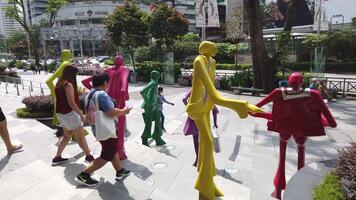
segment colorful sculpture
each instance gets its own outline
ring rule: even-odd
[[[193,166],[197,166],[199,142],[198,137],[199,139],[199,133],[195,123],[190,117],[187,117],[187,119],[185,123],[183,131],[184,135],[192,135],[193,137],[194,147],[196,155],[196,158],[194,164],[193,162]],[[214,125],[215,128],[218,128],[217,121],[217,115],[219,112],[218,108],[215,105],[212,111]],[[186,106],[188,103],[188,101],[191,94],[191,90],[189,90],[183,99],[183,102]]]
[[[265,118],[269,120],[267,124],[269,131],[273,131],[279,133],[280,138],[279,163],[277,171],[274,180],[275,189],[271,195],[277,199],[281,199],[281,191],[285,189],[286,185],[285,174],[285,165],[286,151],[288,139],[292,136],[298,145],[298,170],[304,166],[305,158],[305,143],[308,137],[315,136],[321,136],[325,135],[324,125],[328,125],[332,127],[336,127],[336,123],[328,108],[317,90],[304,89],[301,87],[303,82],[303,74],[296,72],[291,74],[288,81],[291,88],[277,88],[255,106],[261,107],[269,102],[273,102],[272,113],[259,114],[252,114],[255,116]]]
[[[126,107],[126,101],[129,100],[128,85],[129,69],[124,65],[123,56],[117,55],[114,62],[115,66],[108,69],[104,71],[110,76],[109,86],[108,87],[108,92],[109,96],[115,100],[117,104],[117,108],[122,109]],[[124,146],[124,138],[126,119],[126,115],[118,117],[118,127],[117,131],[118,141],[118,150],[119,156],[121,160],[127,159],[127,157]],[[92,79],[92,76],[82,81],[82,84],[89,90],[93,87],[90,83]]]
[[[46,83],[50,90],[50,94],[54,100],[55,102],[55,87],[53,81],[61,76],[62,73],[65,67],[69,66],[72,62],[72,58],[73,58],[71,50],[65,49],[61,51],[61,62],[58,69],[55,72],[51,77],[47,79]],[[53,117],[52,124],[55,125],[59,124],[56,113],[56,108],[54,103],[54,113]]]
[[[213,58],[217,52],[216,44],[208,41],[203,41],[199,47],[199,56],[197,56],[194,62],[194,66],[191,95],[186,110],[189,117],[193,119],[199,131],[199,150],[197,170],[198,170],[198,177],[195,184],[195,188],[199,191],[199,199],[204,199],[211,200],[215,199],[215,196],[222,196],[223,194],[216,186],[213,180],[213,178],[216,174],[215,164],[213,154],[213,141],[210,129],[210,112],[213,108],[215,104],[229,108],[233,110],[238,114],[240,118],[245,118],[248,116],[248,112],[255,113],[263,111],[257,107],[248,103],[247,101],[243,101],[223,98],[215,88],[214,83],[215,70],[216,64]]]
[[[158,110],[157,109],[157,97],[158,99],[157,92],[158,80],[161,74],[157,71],[152,71],[150,75],[151,76],[151,80],[147,86],[141,91],[141,94],[144,100],[142,107],[144,109],[143,118],[145,123],[145,127],[141,137],[143,146],[144,145],[149,146],[148,139],[152,137],[155,141],[158,146],[166,144],[166,142],[161,138],[162,134],[162,129],[160,119],[160,114]],[[154,131],[151,137],[151,134],[152,121],[155,121]]]

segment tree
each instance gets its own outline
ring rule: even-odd
[[[144,13],[140,10],[138,6],[127,1],[121,6],[117,7],[111,15],[107,17],[106,23],[106,27],[108,31],[108,34],[112,42],[117,46],[121,46],[129,52],[133,65],[135,71],[135,61],[134,56],[135,50],[139,47],[148,45],[148,38],[147,29],[148,29],[146,25],[143,21]]]
[[[27,22],[27,18],[24,0],[8,0],[8,4],[6,8],[6,16],[11,19],[13,19],[19,23],[24,29],[27,33],[32,47],[35,60],[35,65],[39,67],[40,51],[39,53],[40,46],[39,42],[38,37],[33,28]]]
[[[274,89],[275,76],[276,70],[276,66],[281,65],[281,51],[276,50],[270,58],[267,53],[263,37],[261,17],[260,0],[244,0],[244,7],[246,10],[247,15],[249,24],[249,28],[251,45],[251,50],[253,63],[254,77],[254,87],[259,88],[264,88],[267,92]],[[288,8],[285,22],[284,27],[284,32],[291,32],[297,7],[301,2],[306,0],[290,0]],[[284,41],[287,41],[284,37]],[[281,43],[280,46],[284,46]]]
[[[54,25],[57,14],[60,8],[61,8],[68,3],[68,0],[48,0],[45,11],[49,16],[49,26],[52,27]]]
[[[17,57],[19,58],[23,58],[23,56],[28,54],[27,38],[25,33],[17,31],[14,32],[13,31],[7,41],[9,51]]]
[[[175,9],[168,6],[167,4],[162,3],[155,6],[153,12],[146,16],[145,21],[147,23],[149,32],[157,41],[157,46],[161,48],[164,44],[168,51],[173,51],[174,46],[175,42],[178,38],[178,37],[188,33],[189,23],[188,19],[180,13]]]

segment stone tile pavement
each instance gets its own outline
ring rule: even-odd
[[[127,118],[129,132],[126,139],[126,144],[129,160],[124,161],[125,166],[133,170],[133,174],[120,183],[115,181],[112,166],[108,164],[102,169],[94,173],[94,177],[101,181],[101,185],[95,189],[90,189],[77,186],[73,179],[85,166],[80,148],[74,143],[67,146],[64,154],[73,157],[73,162],[62,166],[50,167],[50,161],[56,150],[57,139],[54,135],[54,131],[36,121],[16,118],[14,112],[16,108],[20,107],[22,98],[12,94],[5,95],[0,84],[0,105],[3,109],[8,119],[8,125],[11,137],[16,142],[24,143],[25,147],[24,151],[10,156],[6,154],[5,148],[0,139],[0,199],[140,199],[177,199],[198,199],[198,193],[193,188],[197,173],[192,164],[195,158],[192,138],[188,136],[183,136],[182,131],[186,116],[181,100],[188,88],[165,87],[164,93],[167,99],[173,102],[175,106],[164,105],[164,112],[166,116],[165,124],[167,131],[163,136],[168,144],[162,147],[156,147],[153,141],[150,148],[140,145],[140,135],[144,126],[140,108],[142,101],[138,92],[142,85],[130,85],[130,99],[128,104],[135,108]],[[272,199],[269,195],[273,189],[273,178],[277,166],[279,145],[278,136],[274,133],[266,131],[266,121],[250,117],[246,119],[238,119],[236,114],[225,108],[219,107],[220,111],[218,121],[222,147],[222,152],[215,155],[218,176],[216,182],[226,195],[222,199],[244,199],[261,200]],[[356,102],[352,100],[340,100],[329,105],[339,125],[336,129],[327,129],[327,136],[309,139],[307,143],[306,163],[328,159],[337,157],[336,147],[347,145],[349,138],[356,138],[353,134],[355,118],[353,114],[356,110]],[[286,171],[288,180],[296,171],[296,147],[295,142],[291,140],[288,146]],[[87,136],[90,148],[97,157],[100,152],[100,147],[91,134]],[[255,104],[260,98],[247,96],[238,96],[227,93],[222,94],[227,97],[247,100]]]

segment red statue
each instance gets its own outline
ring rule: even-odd
[[[128,88],[128,84],[129,70],[124,64],[123,58],[118,54],[115,58],[115,66],[107,69],[105,71],[110,77],[109,87],[108,92],[109,96],[115,100],[117,104],[117,108],[122,109],[126,107],[126,102],[129,98]],[[124,137],[126,120],[126,116],[125,115],[118,117],[118,127],[117,131],[118,141],[118,150],[119,156],[121,160],[127,159],[127,158],[124,146]],[[90,77],[82,81],[82,83],[87,89],[91,89],[92,85],[90,84],[92,77]]]
[[[305,158],[305,147],[304,145],[308,137],[315,136],[321,136],[325,135],[324,126],[336,127],[336,123],[326,104],[317,90],[309,89],[304,89],[301,87],[303,82],[303,74],[296,72],[291,74],[288,81],[291,88],[277,88],[255,106],[261,107],[269,102],[273,102],[272,113],[263,113],[251,114],[254,116],[268,119],[267,127],[269,131],[273,131],[279,133],[280,138],[279,163],[277,171],[274,180],[275,189],[271,195],[277,199],[281,199],[281,191],[285,189],[286,185],[285,174],[285,165],[286,151],[288,139],[292,136],[298,145],[298,170],[304,166]]]

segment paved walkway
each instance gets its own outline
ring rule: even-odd
[[[115,182],[114,177],[114,171],[109,164],[99,171],[94,173],[94,177],[101,181],[101,185],[96,189],[90,189],[77,186],[73,179],[85,166],[84,159],[80,149],[77,144],[70,144],[65,151],[65,155],[73,157],[73,162],[62,166],[50,167],[51,158],[55,155],[57,138],[53,135],[54,131],[36,121],[16,118],[14,113],[16,108],[23,106],[21,102],[22,98],[12,94],[5,95],[3,88],[0,84],[0,105],[3,109],[8,119],[8,126],[12,139],[25,145],[25,151],[10,156],[6,155],[5,147],[0,139],[0,193],[1,199],[120,199],[152,199],[156,200],[173,199],[198,199],[198,192],[193,188],[196,177],[196,169],[191,165],[195,158],[192,138],[183,136],[182,131],[186,116],[181,100],[188,88],[179,88],[165,87],[164,93],[167,99],[175,103],[175,107],[164,105],[166,117],[166,125],[167,133],[163,136],[168,144],[162,147],[156,147],[153,142],[151,149],[140,144],[140,135],[144,126],[140,107],[142,100],[138,92],[143,85],[130,85],[130,100],[128,104],[135,107],[128,117],[128,128],[130,132],[127,136],[126,146],[129,158],[123,165],[133,170],[133,174],[121,182]],[[273,189],[273,178],[277,165],[279,144],[278,137],[275,133],[266,131],[266,121],[250,117],[243,120],[239,119],[235,113],[219,106],[220,111],[218,121],[222,147],[222,152],[214,155],[218,174],[215,181],[226,194],[222,199],[235,199],[268,200]],[[307,143],[306,163],[338,157],[336,147],[347,145],[349,138],[356,139],[356,135],[352,133],[356,119],[356,101],[343,99],[329,105],[338,123],[338,127],[334,129],[327,129],[327,136],[309,139]],[[291,140],[288,146],[286,171],[288,180],[297,170],[296,143]],[[97,157],[100,152],[100,147],[91,134],[86,137],[90,147]],[[238,96],[227,93],[222,94],[228,97],[247,100],[255,104],[261,98],[246,96]],[[39,81],[43,76],[35,75]],[[266,110],[271,109],[267,105]]]

